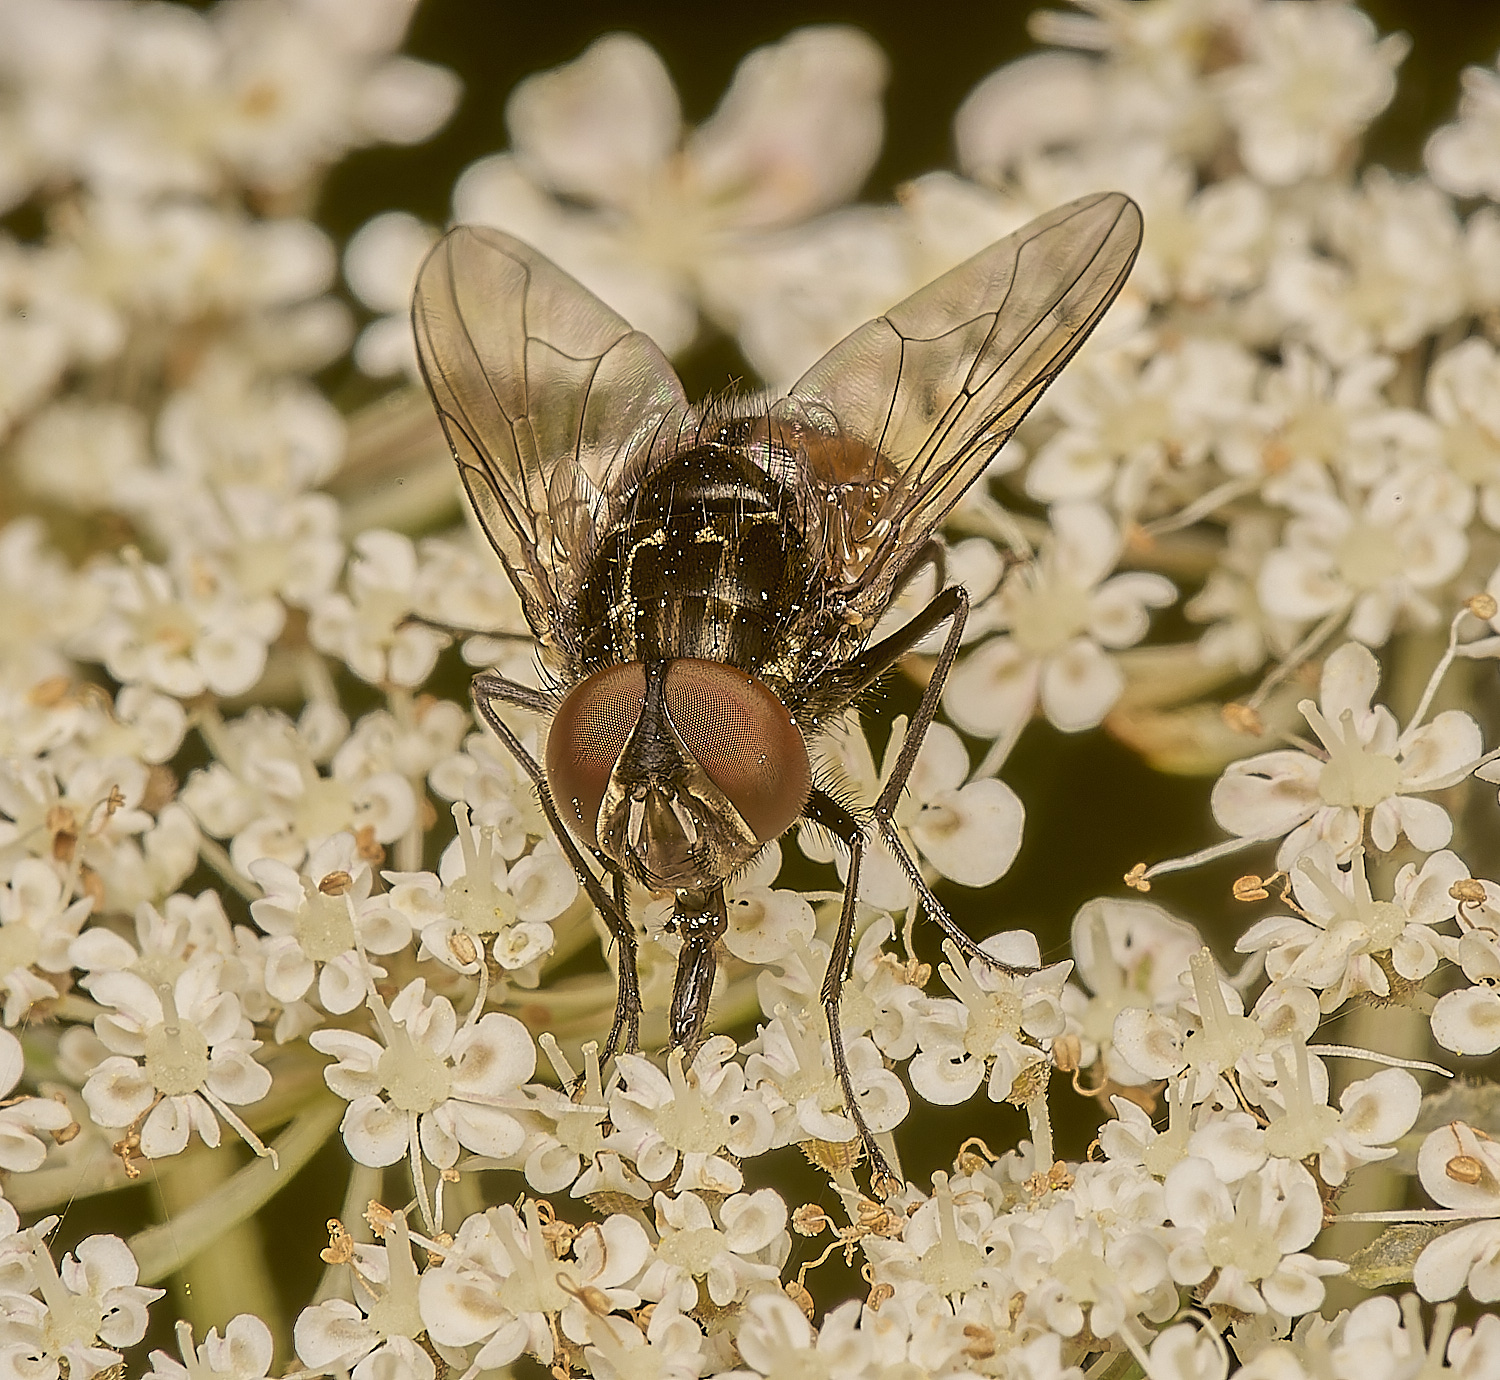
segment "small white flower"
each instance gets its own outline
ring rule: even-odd
[[[761,1027],[757,1038],[746,1046],[745,1076],[749,1084],[768,1099],[775,1125],[772,1146],[809,1141],[848,1143],[859,1134],[845,1107],[843,1089],[833,1067],[825,1020],[820,1011],[807,1021],[781,1006],[772,1022]],[[880,1053],[868,1036],[844,1034],[844,1053],[859,1110],[870,1130],[877,1134],[893,1131],[906,1117],[910,1103],[898,1077],[886,1068]]]
[[[1500,199],[1500,74],[1491,68],[1468,66],[1461,73],[1462,90],[1456,122],[1441,126],[1429,137],[1424,152],[1424,164],[1437,185],[1458,196],[1486,195],[1493,200]]]
[[[290,867],[299,867],[312,843],[344,831],[352,832],[363,856],[382,856],[375,845],[392,842],[406,832],[416,815],[416,800],[410,782],[400,773],[376,765],[368,752],[334,753],[331,772],[325,776],[317,765],[333,748],[321,733],[315,733],[317,713],[295,726],[279,714],[256,707],[232,723],[209,725],[217,762],[194,773],[183,788],[181,799],[208,832],[220,837],[233,836],[229,851],[234,864],[245,873],[257,858],[272,857]]]
[[[254,687],[264,669],[268,647],[282,629],[285,612],[279,601],[268,596],[249,598],[201,564],[172,571],[134,559],[121,565],[97,565],[90,576],[107,594],[110,606],[97,623],[78,634],[77,645],[80,654],[101,661],[118,681],[143,683],[179,697],[191,697],[209,690],[218,695],[237,695]]]
[[[421,933],[421,957],[429,956],[463,973],[478,973],[487,945],[496,963],[519,984],[533,987],[540,976],[539,963],[553,949],[554,935],[551,925],[574,903],[580,886],[572,866],[556,849],[539,848],[507,867],[495,848],[495,831],[473,827],[466,806],[454,805],[458,834],[440,860],[439,873],[384,874],[391,885],[388,907]]]
[[[454,192],[459,219],[497,225],[535,243],[673,355],[697,333],[697,299],[708,281],[722,294],[732,290],[737,250],[759,237],[835,207],[858,191],[879,150],[883,130],[879,102],[887,67],[879,49],[859,30],[830,25],[804,28],[747,56],[714,116],[694,131],[683,130],[676,92],[661,59],[643,41],[629,34],[606,34],[574,62],[528,79],[513,92],[506,109],[514,153],[492,157],[468,168]]]
[[[428,776],[433,790],[440,798],[466,803],[476,826],[493,831],[501,856],[509,861],[522,856],[531,840],[550,836],[550,831],[531,783],[505,746],[491,732],[473,733],[464,741],[463,749],[435,763]],[[529,716],[520,740],[535,754],[539,749],[535,716]]]
[[[1139,511],[1149,490],[1172,470],[1189,471],[1205,459],[1220,425],[1248,411],[1259,368],[1250,353],[1231,341],[1191,337],[1173,348],[1154,351],[1142,366],[1124,350],[1086,355],[1047,395],[1046,410],[1060,419],[1062,427],[1038,449],[1026,472],[1026,493],[1043,502],[1110,499],[1124,513]]]
[[[253,1314],[241,1314],[227,1322],[222,1339],[216,1329],[210,1329],[203,1343],[195,1348],[191,1325],[180,1321],[176,1327],[181,1362],[159,1349],[151,1352],[152,1367],[146,1374],[147,1380],[233,1380],[265,1380],[272,1368],[273,1340],[269,1327]]]
[[[91,979],[90,992],[107,1011],[95,1019],[95,1032],[112,1053],[91,1073],[82,1091],[91,1115],[100,1126],[114,1128],[140,1124],[140,1151],[148,1159],[180,1154],[195,1129],[207,1146],[219,1145],[221,1117],[255,1148],[262,1148],[230,1106],[258,1102],[271,1088],[272,1074],[252,1057],[259,1045],[235,995],[219,989],[221,961],[199,961],[188,966],[175,980],[152,986],[137,974],[123,971],[104,972]]]
[[[696,1321],[660,1304],[653,1309],[643,1337],[641,1330],[617,1315],[589,1319],[589,1334],[593,1342],[584,1351],[589,1374],[604,1380],[626,1380],[644,1374],[656,1380],[695,1380],[709,1368],[703,1350],[704,1338]]]
[[[355,554],[348,567],[348,594],[333,593],[315,602],[308,628],[310,638],[319,649],[341,658],[355,673],[371,683],[416,686],[426,680],[448,635],[409,619],[417,604],[418,553],[410,539],[396,532],[374,529],[363,532],[354,541]]]
[[[1370,703],[1379,681],[1379,666],[1370,650],[1352,641],[1337,649],[1324,664],[1319,703],[1303,699],[1298,707],[1323,744],[1325,759],[1294,749],[1277,750],[1232,763],[1214,786],[1210,804],[1221,827],[1244,838],[1269,839],[1285,836],[1277,855],[1278,865],[1287,869],[1317,840],[1325,841],[1339,860],[1348,858],[1360,842],[1364,817],[1368,816],[1371,841],[1378,850],[1390,851],[1402,833],[1423,850],[1443,849],[1452,835],[1452,823],[1442,806],[1415,796],[1454,784],[1469,774],[1483,751],[1479,727],[1469,713],[1445,710],[1427,724],[1400,732],[1388,708]]]
[[[980,947],[1005,963],[1037,970],[1020,977],[1001,972],[977,958],[965,958],[950,939],[943,944],[950,963],[939,966],[940,975],[959,1000],[933,999],[917,1031],[921,1051],[910,1063],[912,1087],[930,1102],[946,1105],[966,1101],[985,1081],[991,1101],[1005,1101],[1019,1077],[1046,1058],[1041,1042],[1061,1034],[1064,1028],[1061,994],[1072,964],[1065,962],[1041,967],[1036,937],[1027,930],[986,937]]]
[[[0,527],[0,684],[28,692],[49,677],[71,674],[71,663],[62,650],[68,638],[93,621],[105,596],[88,578],[76,574],[51,544],[40,519],[22,516]]]
[[[73,1124],[73,1116],[64,1102],[50,1097],[11,1096],[25,1072],[25,1059],[20,1041],[8,1030],[0,1030],[0,1098],[5,1100],[0,1107],[0,1168],[13,1173],[23,1173],[39,1168],[47,1156],[47,1147],[36,1132],[58,1132]]]
[[[1457,1227],[1429,1243],[1416,1262],[1414,1284],[1424,1299],[1434,1301],[1451,1298],[1465,1287],[1480,1304],[1500,1301],[1500,1147],[1489,1136],[1457,1120],[1428,1133],[1419,1151],[1417,1173],[1426,1192],[1443,1207],[1480,1216],[1481,1220]]]
[[[573,1259],[558,1259],[544,1234],[536,1202],[528,1199],[521,1215],[512,1207],[493,1208],[466,1218],[440,1265],[424,1272],[419,1287],[420,1312],[432,1340],[441,1346],[472,1348],[472,1367],[483,1370],[506,1366],[525,1350],[546,1365],[554,1357],[554,1325],[573,1342],[590,1340],[589,1319],[618,1310],[636,1308],[642,1300],[632,1285],[652,1256],[645,1229],[632,1218],[617,1213],[574,1238]]]
[[[147,419],[138,409],[122,403],[94,403],[67,397],[36,414],[16,441],[16,467],[23,481],[32,492],[87,513],[117,505],[127,506],[130,489],[141,481],[147,465]]]
[[[743,1176],[735,1161],[763,1153],[770,1147],[774,1122],[763,1093],[748,1087],[743,1068],[733,1058],[736,1043],[726,1036],[707,1039],[685,1070],[683,1050],[668,1051],[665,1074],[641,1054],[619,1055],[617,1061],[623,1081],[610,1095],[609,1105],[620,1151],[632,1159],[643,1178],[655,1184],[667,1178],[682,1161],[676,1189],[734,1193],[743,1186]]]
[[[1390,1158],[1397,1152],[1389,1143],[1409,1131],[1421,1108],[1421,1089],[1411,1074],[1401,1069],[1385,1068],[1369,1078],[1349,1083],[1339,1095],[1340,1112],[1329,1106],[1327,1070],[1309,1054],[1304,1041],[1294,1040],[1275,1049],[1271,1056],[1277,1072],[1275,1087],[1263,1087],[1256,1095],[1270,1119],[1262,1139],[1267,1155],[1302,1163],[1317,1156],[1321,1181],[1336,1188],[1358,1166]]]
[[[1097,1067],[1112,1082],[1131,1086],[1152,1081],[1125,1061],[1113,1042],[1113,1025],[1120,1012],[1131,1007],[1170,1012],[1183,998],[1190,959],[1202,949],[1203,939],[1189,923],[1179,920],[1152,902],[1102,897],[1085,903],[1074,917],[1070,932],[1076,982],[1067,984],[1060,997],[1070,1031],[1081,1040],[1081,1067]]]
[[[355,1245],[350,1271],[355,1302],[336,1298],[305,1308],[297,1319],[293,1335],[298,1356],[310,1368],[350,1370],[360,1380],[433,1380],[436,1371],[430,1356],[417,1339],[425,1329],[418,1305],[418,1273],[412,1255],[410,1234],[404,1213],[395,1213],[385,1235],[385,1246]]]
[[[1490,343],[1477,336],[1464,341],[1439,357],[1427,372],[1426,401],[1433,420],[1440,426],[1441,459],[1448,470],[1477,490],[1479,513],[1491,527],[1500,528],[1500,357]]]
[[[790,1248],[785,1204],[772,1189],[731,1195],[718,1206],[717,1219],[703,1199],[693,1192],[657,1193],[655,1203],[658,1237],[653,1260],[641,1277],[639,1287],[644,1297],[658,1300],[679,1311],[697,1306],[700,1281],[714,1304],[722,1309],[740,1301],[750,1292],[776,1280]]]
[[[920,856],[946,878],[975,889],[991,885],[1008,871],[1020,848],[1024,822],[1024,805],[1011,787],[990,776],[970,780],[969,755],[958,734],[945,724],[931,724],[895,812],[895,823],[906,830]],[[887,750],[883,780],[894,768],[897,751],[906,738],[898,719]]]
[[[1340,868],[1329,845],[1320,842],[1309,847],[1290,868],[1291,885],[1298,905],[1298,916],[1273,916],[1257,922],[1235,943],[1238,953],[1265,953],[1267,974],[1273,981],[1300,984],[1319,990],[1322,1010],[1331,1012],[1356,993],[1366,991],[1382,997],[1390,995],[1389,977],[1373,956],[1387,954],[1400,977],[1420,982],[1434,971],[1452,943],[1432,929],[1454,917],[1457,907],[1450,888],[1469,874],[1466,864],[1447,849],[1427,857],[1419,871],[1408,862],[1396,877],[1391,900],[1375,900],[1366,873],[1365,849],[1356,846],[1348,871]]]
[[[1064,731],[1078,731],[1099,724],[1124,690],[1124,675],[1106,651],[1137,643],[1149,628],[1148,608],[1166,606],[1177,596],[1173,584],[1160,575],[1134,571],[1109,578],[1122,548],[1121,536],[1103,508],[1091,503],[1056,504],[1050,514],[1052,531],[1037,560],[1012,571],[990,603],[978,612],[1006,632],[967,654],[954,669],[944,693],[944,707],[957,726],[982,738],[1019,734],[1038,703],[1049,721]]]
[[[1381,168],[1368,169],[1358,188],[1331,188],[1312,205],[1316,240],[1333,254],[1317,253],[1295,241],[1274,254],[1267,277],[1270,300],[1329,360],[1346,363],[1373,350],[1404,351],[1463,311],[1467,285],[1460,225],[1448,197],[1424,180],[1399,181]]]
[[[171,395],[163,406],[157,427],[157,442],[164,462],[183,476],[219,486],[221,490],[262,489],[282,499],[328,480],[344,457],[347,427],[337,410],[304,378],[266,376],[244,359],[224,352],[206,360],[185,388]]]
[[[366,953],[391,954],[410,943],[411,929],[399,912],[369,896],[373,879],[369,865],[358,856],[354,836],[346,831],[313,846],[301,872],[269,857],[250,863],[250,874],[266,894],[250,904],[252,918],[270,936],[264,948],[266,990],[280,1003],[299,1001],[317,980],[319,1002],[332,1014],[346,1014],[362,1003],[372,981],[385,973],[365,958]]]
[[[1491,923],[1466,928],[1457,945],[1456,958],[1464,974],[1473,985],[1448,992],[1438,999],[1431,1018],[1434,1038],[1444,1047],[1466,1056],[1487,1055],[1500,1048],[1500,935],[1493,926],[1494,911],[1488,903],[1481,914]],[[1484,884],[1488,901],[1499,891],[1492,882]]]
[[[391,210],[366,222],[350,239],[344,251],[344,275],[353,293],[370,310],[383,314],[364,328],[355,346],[355,362],[363,373],[380,378],[404,372],[413,379],[420,377],[408,315],[411,297],[420,264],[438,237],[437,230],[405,212]]]
[[[148,1306],[166,1291],[138,1285],[139,1267],[128,1245],[112,1234],[89,1236],[57,1266],[36,1228],[30,1231],[29,1277],[16,1292],[0,1291],[0,1366],[15,1375],[26,1374],[38,1380],[58,1380],[65,1366],[69,1380],[89,1380],[101,1371],[123,1362],[121,1352],[139,1342],[146,1332]]]
[[[1169,1171],[1164,1185],[1167,1209],[1174,1224],[1181,1230],[1170,1252],[1172,1277],[1191,1287],[1215,1278],[1201,1300],[1207,1304],[1223,1304],[1246,1313],[1260,1314],[1268,1308],[1293,1317],[1317,1309],[1324,1298],[1323,1277],[1346,1272],[1348,1265],[1302,1254],[1322,1227],[1322,1202],[1312,1176],[1300,1164],[1274,1159],[1249,1175],[1231,1192],[1207,1161],[1189,1157]]]
[[[615,1150],[602,1109],[607,1105],[596,1042],[585,1043],[582,1099],[577,1103],[563,1091],[536,1088],[535,1114],[551,1123],[550,1128],[532,1132],[524,1148],[524,1170],[528,1183],[539,1193],[554,1193],[572,1184],[571,1195],[577,1197],[605,1189],[645,1202],[652,1196],[649,1188],[637,1175],[627,1174]],[[549,1033],[539,1039],[564,1089],[574,1085],[578,1077]]]
[[[1384,646],[1403,617],[1419,626],[1431,626],[1439,615],[1428,594],[1457,574],[1469,550],[1465,530],[1473,507],[1468,486],[1456,484],[1447,473],[1428,466],[1408,466],[1388,473],[1364,498],[1340,498],[1330,477],[1300,473],[1297,488],[1287,484],[1284,497],[1295,514],[1285,525],[1281,545],[1266,556],[1255,585],[1262,605],[1272,615],[1302,623],[1346,610],[1350,636],[1371,646]]]
[[[89,896],[71,901],[55,868],[39,858],[26,857],[16,863],[6,884],[0,890],[0,989],[4,994],[3,1018],[5,1026],[16,1026],[35,1003],[61,995],[57,981],[43,974],[59,975],[74,966],[67,950],[81,930],[94,904]]]
[[[1129,1066],[1149,1078],[1171,1078],[1188,1069],[1193,1072],[1193,1103],[1205,1101],[1221,1076],[1248,1065],[1266,1041],[1266,1031],[1257,1020],[1244,1014],[1240,994],[1223,979],[1211,954],[1205,947],[1190,958],[1191,998],[1183,1000],[1175,1012],[1168,1013],[1126,1005],[1116,1017],[1111,1037],[1116,1049]]]
[[[894,933],[894,921],[890,915],[877,915],[858,940],[840,1005],[840,1025],[847,1043],[867,1033],[883,1056],[895,1060],[908,1059],[917,1048],[918,1028],[927,1001],[922,989],[926,969],[912,958],[899,959],[883,947]],[[774,1018],[783,1008],[797,1017],[803,1030],[814,1031],[824,1019],[820,992],[831,952],[829,942],[818,939],[806,940],[796,933],[781,958],[765,960],[774,965],[757,975],[757,993],[763,1013]]]
[[[350,1153],[359,1163],[381,1168],[409,1156],[416,1173],[421,1155],[440,1170],[453,1166],[461,1148],[500,1159],[520,1149],[526,1132],[510,1111],[528,1105],[520,1091],[535,1069],[535,1046],[522,1023],[507,1014],[490,1012],[459,1026],[451,1001],[441,995],[428,1000],[425,979],[418,978],[404,987],[388,1006],[374,993],[366,998],[381,1040],[353,1031],[325,1029],[312,1033],[308,1043],[337,1061],[323,1071],[329,1087],[350,1103],[340,1127]],[[424,1210],[430,1212],[421,1183],[416,1185]]]
[[[214,960],[223,964],[219,977],[227,990],[236,990],[235,973],[236,938],[217,891],[205,891],[194,897],[180,893],[169,896],[160,906],[143,904],[137,908],[134,919],[134,942],[104,924],[89,926],[70,946],[69,956],[73,965],[87,972],[81,984],[89,989],[96,976],[113,971],[132,972],[153,987],[162,981],[175,982],[194,961]]]

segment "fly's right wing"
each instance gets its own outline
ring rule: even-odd
[[[1078,199],[1045,214],[957,267],[850,335],[813,366],[775,408],[779,421],[799,438],[822,527],[831,579],[851,620],[869,624],[883,612],[896,582],[950,508],[976,479],[1095,326],[1126,281],[1142,238],[1139,207],[1122,193],[1105,193]]]
[[[474,510],[518,592],[531,629],[548,646],[567,643],[568,612],[599,516],[618,497],[629,458],[645,451],[654,435],[686,413],[687,403],[678,377],[658,347],[566,273],[520,240],[493,229],[460,225],[438,242],[420,269],[411,314],[421,368]]]

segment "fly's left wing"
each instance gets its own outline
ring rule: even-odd
[[[597,520],[621,491],[627,458],[645,453],[653,435],[687,410],[681,383],[658,347],[571,277],[523,242],[494,229],[460,226],[433,248],[419,274],[411,312],[422,371],[473,507],[520,596],[528,622],[540,640],[555,647],[568,642],[568,610]]]
[[[776,409],[781,424],[800,433],[808,460],[808,482],[817,496],[831,578],[858,618],[879,616],[898,577],[968,486],[973,483],[1099,320],[1124,284],[1141,242],[1140,208],[1122,193],[1105,193],[1078,199],[1044,215],[965,262],[845,339],[809,370]]]

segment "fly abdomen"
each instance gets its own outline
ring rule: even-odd
[[[736,448],[703,444],[676,454],[641,485],[620,519],[602,538],[578,597],[582,643],[581,669],[586,672],[621,662],[694,658],[724,662],[754,671],[781,653],[780,639],[808,582],[800,520],[787,489]]]

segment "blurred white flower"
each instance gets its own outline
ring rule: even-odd
[[[254,687],[264,668],[269,646],[282,629],[286,612],[279,601],[267,595],[247,597],[230,581],[203,565],[186,561],[180,570],[144,563],[138,555],[119,564],[98,564],[90,577],[106,594],[109,603],[95,624],[80,631],[74,641],[79,655],[100,661],[118,681],[144,684],[185,699],[207,691],[220,695],[237,695]]]
[[[1424,150],[1424,163],[1431,178],[1442,188],[1458,196],[1488,196],[1491,200],[1500,199],[1500,74],[1490,68],[1468,66],[1461,73],[1462,90],[1456,122],[1441,126],[1429,137]]]
[[[1500,357],[1490,343],[1478,337],[1465,340],[1433,361],[1427,377],[1426,398],[1428,409],[1441,430],[1441,458],[1447,469],[1477,490],[1479,512],[1492,528],[1500,528]]]
[[[1374,350],[1400,351],[1409,348],[1463,311],[1466,293],[1460,226],[1450,201],[1441,191],[1422,181],[1401,182],[1377,167],[1367,172],[1358,188],[1331,190],[1316,204],[1312,246],[1293,242],[1273,256],[1268,275],[1269,296],[1276,306],[1327,357],[1342,364]],[[1343,6],[1298,7],[1330,12]],[[1344,12],[1364,17],[1351,7]]]
[[[1224,109],[1237,134],[1240,157],[1255,176],[1271,185],[1286,185],[1303,178],[1330,174],[1366,125],[1387,106],[1395,91],[1395,71],[1410,48],[1410,39],[1399,33],[1379,39],[1372,19],[1350,4],[1309,5],[1290,0],[1272,0],[1247,8],[1248,22],[1239,35],[1246,48],[1245,60],[1229,67],[1217,78]]]
[[[28,856],[17,863],[0,893],[0,989],[4,995],[3,1020],[6,1027],[15,1027],[36,1003],[61,996],[59,976],[73,967],[69,949],[93,907],[92,897],[72,898],[54,864]]]
[[[450,641],[446,633],[410,619],[417,602],[418,555],[412,541],[400,533],[381,529],[365,531],[356,537],[347,575],[348,593],[332,593],[319,598],[313,606],[308,631],[314,646],[343,660],[357,675],[375,684],[419,685],[430,675],[439,651]]]
[[[403,836],[416,816],[417,802],[410,782],[402,775],[371,761],[368,752],[339,753],[337,739],[321,742],[277,713],[256,708],[231,723],[212,722],[207,729],[217,761],[193,773],[182,789],[181,800],[208,832],[220,838],[232,837],[230,854],[235,866],[248,875],[248,866],[258,858],[273,857],[290,867],[299,867],[312,843],[347,830],[354,835],[364,857],[384,857],[380,846]],[[327,776],[318,768],[331,754],[333,760]]]
[[[391,211],[374,217],[359,229],[345,247],[343,263],[344,276],[355,296],[379,317],[364,328],[355,346],[355,362],[364,373],[378,378],[404,372],[414,380],[419,377],[410,319],[410,302],[418,270],[438,236],[438,231],[406,212]]]
[[[714,117],[694,131],[683,130],[677,97],[661,58],[641,40],[629,34],[606,34],[575,61],[518,85],[506,107],[514,150],[471,165],[454,190],[457,219],[495,225],[535,244],[673,355],[695,336],[702,283],[722,277],[721,256],[770,231],[796,225],[840,204],[858,191],[878,153],[884,127],[878,101],[887,76],[884,56],[864,34],[849,27],[826,26],[803,29],[746,57]]]
[[[1074,979],[1062,990],[1061,1001],[1070,1033],[1079,1037],[1081,1067],[1096,1067],[1113,1083],[1128,1085],[1151,1081],[1126,1063],[1113,1044],[1113,1026],[1118,1013],[1129,1007],[1171,1011],[1186,996],[1189,961],[1204,943],[1194,928],[1151,902],[1100,897],[1083,905],[1072,920],[1070,950],[1074,958]]]

